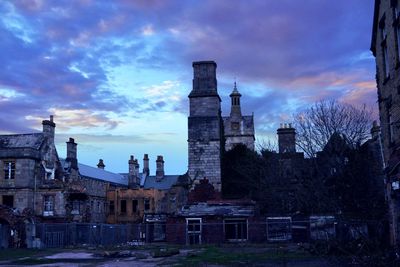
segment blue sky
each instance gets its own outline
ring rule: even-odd
[[[59,155],[65,158],[65,142],[72,136],[78,144],[78,158],[81,163],[95,166],[100,158],[104,159],[106,169],[117,172],[127,172],[129,155],[137,157],[140,163],[144,153],[150,154],[151,169],[154,173],[156,156],[164,155],[166,174],[181,174],[187,170],[187,133],[188,95],[191,89],[192,75],[192,61],[213,60],[217,62],[218,91],[222,99],[223,114],[229,114],[229,97],[235,78],[242,96],[242,109],[245,114],[255,113],[256,140],[274,139],[276,130],[281,122],[290,122],[292,115],[321,99],[333,99],[357,105],[366,104],[376,110],[375,62],[369,50],[373,11],[373,1],[357,0],[338,0],[334,2],[326,0],[306,0],[302,1],[284,0],[211,0],[207,1],[129,0],[106,1],[84,0],[21,0],[0,2],[0,113],[1,133],[27,133],[41,130],[41,121],[53,113],[57,126],[56,139]]]

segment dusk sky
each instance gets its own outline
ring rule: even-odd
[[[95,167],[101,157],[109,171],[127,172],[129,155],[137,156],[142,169],[143,153],[149,153],[151,171],[154,175],[156,155],[164,155],[166,174],[184,174],[187,169],[187,135],[188,95],[191,89],[193,76],[192,61],[213,60],[217,63],[218,90],[222,100],[222,115],[228,115],[230,106],[229,94],[236,79],[242,98],[242,110],[245,115],[255,114],[256,141],[274,138],[280,122],[290,122],[293,114],[322,99],[333,99],[357,105],[366,104],[377,110],[374,58],[369,50],[373,15],[373,0],[242,0],[182,0],[178,1],[160,0],[126,0],[110,1],[88,0],[1,0],[0,5],[0,134],[37,132],[41,130],[41,121],[53,114],[56,125],[56,144],[60,158],[65,156],[65,142],[72,136],[78,144],[78,161]]]

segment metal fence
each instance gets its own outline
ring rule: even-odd
[[[37,247],[56,248],[81,245],[94,246],[109,246],[126,243],[139,244],[161,241],[170,243],[191,244],[196,244],[234,242],[307,242],[318,240],[326,241],[336,238],[346,239],[350,240],[370,236],[373,232],[370,223],[337,223],[332,216],[324,217],[313,217],[308,220],[292,221],[290,217],[269,217],[264,221],[250,221],[246,219],[229,219],[217,222],[212,222],[200,219],[168,223],[116,224],[72,223],[47,223],[37,224],[35,236]],[[190,239],[194,232],[195,238]]]

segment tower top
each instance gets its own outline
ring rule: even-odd
[[[219,97],[217,90],[217,85],[216,72],[217,64],[213,61],[197,61],[193,63],[193,69],[194,73],[193,82],[193,88],[190,94],[189,93],[189,98],[198,97],[212,96]]]
[[[230,97],[235,97],[233,96],[241,97],[241,95],[237,89],[237,84],[235,80],[234,85],[234,87],[232,93],[231,92]]]

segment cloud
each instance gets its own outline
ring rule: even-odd
[[[370,36],[374,2],[338,0],[333,6],[330,1],[254,0],[188,1],[139,0],[98,1],[88,0],[75,1],[18,0],[0,2],[0,61],[3,67],[0,73],[0,120],[4,132],[25,132],[37,128],[42,118],[56,112],[61,131],[112,129],[118,136],[118,129],[132,117],[136,119],[147,118],[146,114],[150,113],[156,116],[167,113],[178,116],[189,113],[187,96],[191,89],[192,71],[191,62],[199,60],[215,60],[218,65],[217,72],[224,113],[229,111],[229,100],[228,96],[235,76],[239,82],[239,89],[243,96],[243,109],[246,114],[255,113],[257,132],[261,134],[271,134],[282,121],[288,120],[290,115],[320,99],[335,98],[351,103],[374,103],[375,96],[374,80],[375,66],[373,58],[369,52]]]

